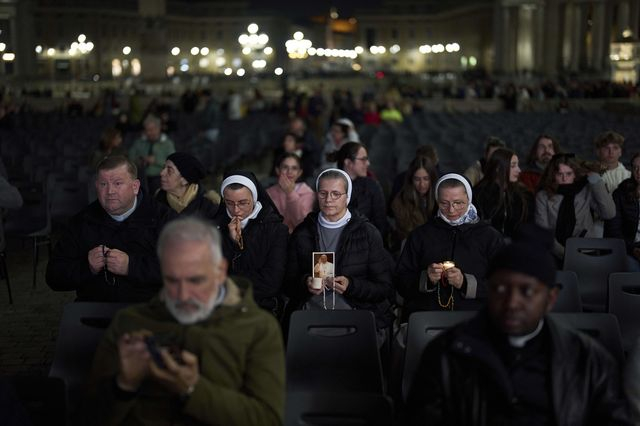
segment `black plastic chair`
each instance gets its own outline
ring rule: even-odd
[[[640,272],[630,272],[628,273],[614,273],[609,276],[608,303],[608,312],[616,316],[620,325],[623,345],[625,351],[630,351],[633,346],[640,336]]]
[[[68,401],[71,408],[78,402],[79,393],[83,389],[91,367],[95,351],[99,343],[116,312],[129,305],[121,303],[107,303],[77,302],[66,305],[62,314],[53,362],[48,377],[57,377],[63,379],[66,385],[68,394]]]
[[[620,327],[617,319],[613,314],[607,313],[552,313],[549,315],[560,324],[565,326],[582,332],[597,340],[603,347],[607,349],[618,362],[620,366],[624,366],[625,357],[622,342]]]
[[[579,289],[578,278],[575,272],[571,271],[557,271],[556,276],[555,284],[561,286],[559,290],[558,298],[552,310],[554,312],[583,312],[582,305]]]
[[[381,394],[371,393],[336,393],[288,392],[285,414],[285,426],[347,426],[359,425],[382,426],[392,426],[394,422],[392,402],[389,398]]]
[[[287,377],[287,390],[294,392],[361,392],[384,393],[380,355],[377,346],[375,320],[373,313],[365,310],[306,310],[294,312],[291,317],[286,355]]]
[[[443,331],[452,327],[475,316],[478,312],[470,311],[424,311],[420,312],[415,312],[409,317],[407,335],[407,339],[402,381],[402,398],[406,401],[411,388],[412,381],[418,367],[425,348],[430,341]]]
[[[583,307],[586,311],[605,312],[607,299],[607,284],[610,273],[627,271],[627,258],[625,242],[621,239],[609,238],[569,238],[566,243],[563,269],[575,272],[578,277],[579,286]]]

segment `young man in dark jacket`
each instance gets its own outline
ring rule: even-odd
[[[160,269],[155,252],[156,242],[160,231],[165,224],[177,216],[174,211],[157,203],[151,195],[141,193],[135,165],[123,156],[106,157],[97,167],[96,187],[98,199],[72,218],[67,231],[58,242],[47,265],[46,282],[55,291],[68,291],[75,290],[79,301],[122,302],[140,302],[149,300],[161,287]]]
[[[561,326],[546,315],[556,302],[558,289],[554,287],[555,277],[555,264],[550,252],[552,237],[548,232],[532,225],[525,225],[528,238],[513,243],[499,252],[493,260],[490,267],[488,309],[435,339],[425,350],[408,399],[408,424],[417,425],[559,425],[631,425],[628,403],[622,393],[618,366],[610,354],[590,337]],[[543,236],[546,241],[535,240]]]

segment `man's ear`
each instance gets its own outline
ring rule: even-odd
[[[560,290],[561,292],[561,287],[556,285],[549,290],[549,291],[547,307],[547,312],[550,312],[553,308],[558,298]]]
[[[141,184],[139,179],[135,179],[133,182],[133,188],[135,195],[138,195],[140,187]]]

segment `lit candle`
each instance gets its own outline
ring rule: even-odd
[[[451,261],[444,261],[442,264],[445,271],[451,268],[455,267],[455,263]]]

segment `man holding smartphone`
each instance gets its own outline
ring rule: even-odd
[[[278,425],[283,423],[284,401],[284,353],[281,332],[275,318],[258,307],[253,300],[250,284],[245,280],[227,278],[227,262],[222,256],[218,231],[199,219],[183,218],[166,225],[159,238],[158,251],[164,284],[160,294],[146,304],[134,306],[120,312],[113,321],[95,355],[90,382],[91,420],[100,424],[184,424],[199,423],[233,425]]]

